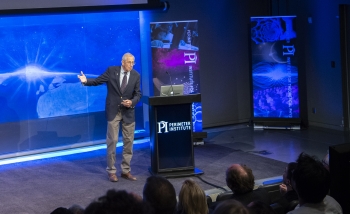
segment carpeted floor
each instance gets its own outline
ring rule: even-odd
[[[105,170],[106,157],[104,149],[85,153],[8,165],[0,166],[0,186],[1,190],[0,201],[0,207],[1,213],[10,213],[14,214],[27,213],[39,214],[49,213],[58,207],[69,207],[74,204],[84,207],[97,197],[105,194],[108,189],[124,189],[142,195],[142,191],[145,180],[151,174],[147,171],[150,164],[150,152],[148,143],[144,143],[139,145],[135,145],[134,156],[132,162],[132,172],[139,180],[134,182],[120,178],[118,183],[109,182]],[[204,190],[213,189],[214,187],[202,181],[201,179],[211,184],[219,186],[226,186],[225,179],[225,171],[228,166],[233,163],[243,163],[251,167],[256,179],[262,179],[282,175],[286,163],[282,162],[230,148],[230,144],[220,145],[213,143],[206,143],[206,145],[195,146],[195,166],[205,172],[199,177],[168,178],[178,193],[184,180],[190,178],[192,178],[202,186]],[[117,164],[120,164],[120,158],[121,148],[117,148]]]

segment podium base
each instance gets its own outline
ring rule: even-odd
[[[194,168],[194,170],[183,170],[167,172],[159,172],[157,173],[152,171],[151,167],[148,168],[149,172],[153,175],[156,175],[161,176],[167,178],[172,178],[183,177],[192,176],[201,175],[205,173],[201,170],[197,168]]]

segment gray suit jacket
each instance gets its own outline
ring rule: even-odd
[[[139,101],[142,95],[140,88],[140,75],[135,69],[131,70],[129,78],[128,83],[124,92],[122,93],[120,88],[120,84],[121,66],[109,66],[103,74],[94,79],[90,78],[86,80],[88,81],[83,85],[88,86],[97,86],[106,83],[107,85],[107,94],[105,106],[105,111],[107,120],[110,121],[114,119],[117,114],[119,109],[121,109],[124,123],[130,123],[135,122],[135,116],[134,107]],[[124,99],[128,99],[132,101],[132,107],[128,108],[124,107],[121,103]]]

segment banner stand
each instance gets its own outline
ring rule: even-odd
[[[280,119],[282,120],[277,120],[263,121],[261,120],[253,121],[253,125],[254,129],[259,130],[271,129],[282,130],[300,130],[301,128],[301,123],[299,119],[294,119],[286,120]]]
[[[301,122],[300,113],[299,86],[297,53],[297,34],[295,30],[296,20],[296,16],[267,16],[265,17],[251,17],[251,64],[252,108],[254,129],[280,129],[299,130]]]

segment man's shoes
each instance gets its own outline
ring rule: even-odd
[[[117,182],[118,180],[117,176],[115,175],[117,174],[114,174],[108,173],[109,180],[112,182]]]
[[[137,180],[136,177],[132,176],[130,172],[126,173],[121,173],[121,177],[131,181],[136,181]]]

